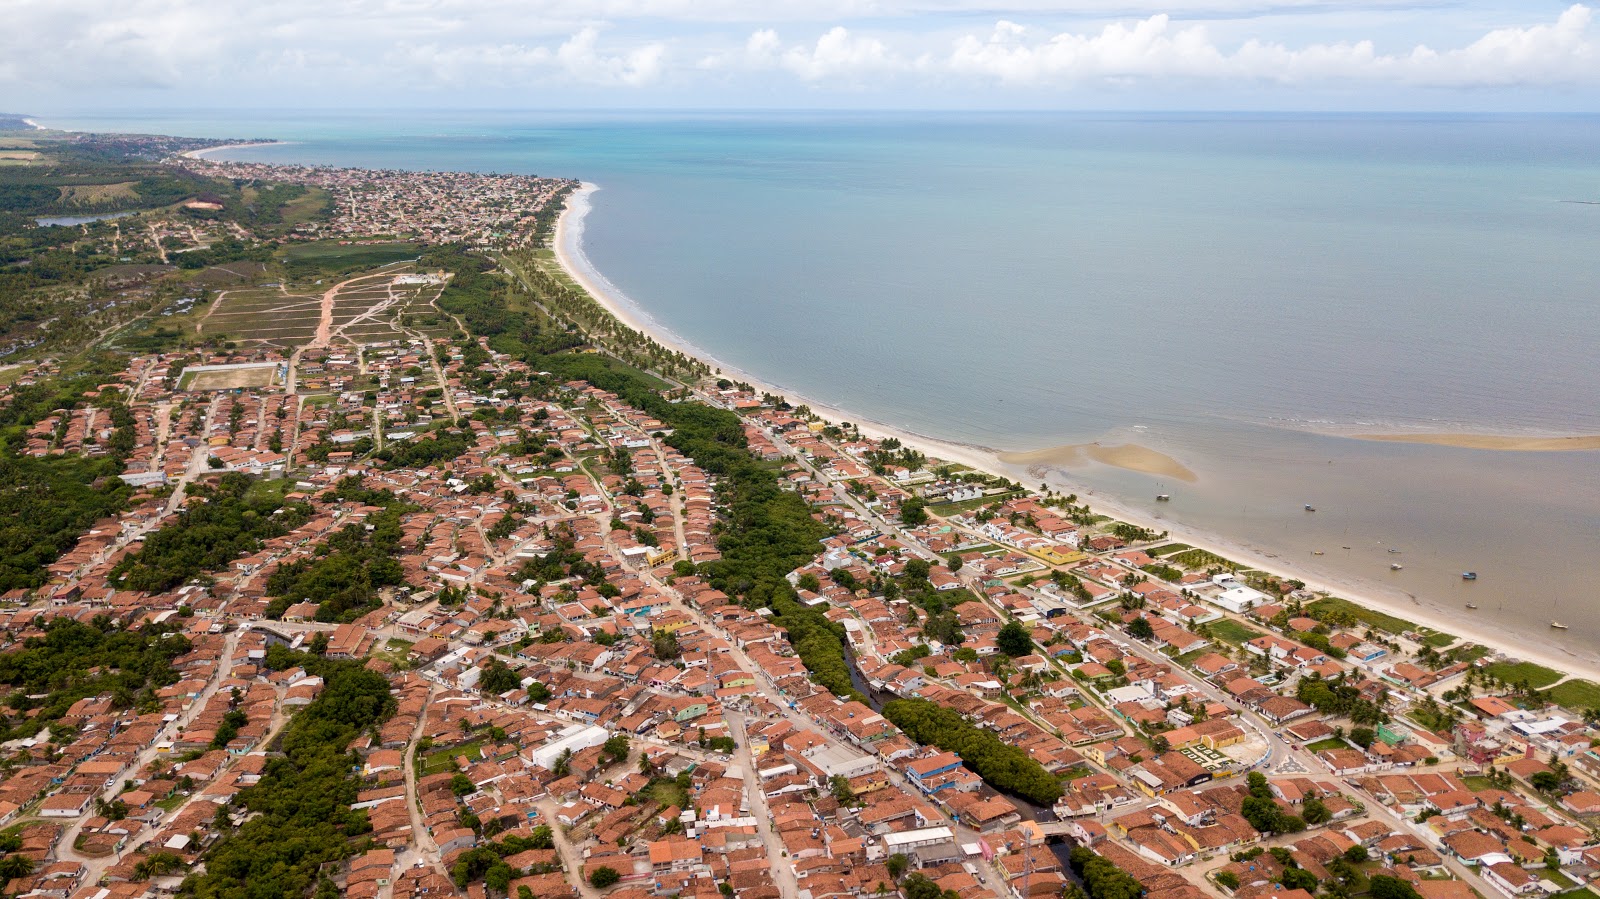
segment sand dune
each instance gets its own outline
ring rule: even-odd
[[[1350,435],[1355,439],[1374,441],[1415,443],[1463,448],[1508,451],[1543,452],[1578,451],[1600,449],[1600,435],[1548,437],[1474,434],[1420,433],[1402,434],[1368,434]]]
[[[1000,453],[999,460],[1004,463],[1023,466],[1044,465],[1067,467],[1084,464],[1086,460],[1127,470],[1189,482],[1198,480],[1194,473],[1174,458],[1139,444],[1104,445],[1095,443],[1060,446],[1022,453]]]

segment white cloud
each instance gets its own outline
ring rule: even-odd
[[[1463,48],[1441,52],[1420,44],[1402,53],[1380,54],[1372,41],[1318,44],[1292,48],[1281,43],[1250,40],[1231,50],[1219,46],[1202,24],[1176,24],[1164,13],[1131,23],[1111,23],[1096,33],[1060,33],[1033,38],[1029,29],[1003,20],[986,36],[963,35],[945,61],[950,71],[1005,83],[1035,85],[1071,85],[1100,80],[1221,79],[1269,81],[1290,84],[1349,81],[1385,81],[1398,84],[1451,87],[1600,82],[1600,48],[1591,29],[1592,14],[1586,6],[1574,5],[1551,24],[1498,29]]]
[[[230,98],[249,94],[292,106],[305,97],[353,104],[384,94],[411,96],[417,89],[514,97],[526,87],[583,89],[588,97],[672,89],[692,102],[759,87],[769,99],[838,87],[894,99],[955,89],[995,94],[1111,85],[1272,84],[1292,87],[1348,84],[1437,88],[1600,86],[1600,42],[1589,6],[1575,5],[1543,22],[1513,24],[1507,9],[1476,37],[1438,39],[1435,18],[1396,17],[1378,34],[1358,30],[1369,20],[1342,21],[1348,40],[1295,42],[1284,28],[1316,25],[1320,0],[1117,0],[1117,8],[1148,11],[1111,22],[1063,29],[1062,16],[1104,5],[1112,0],[422,0],[2,0],[8,28],[0,29],[0,108],[27,108],[39,97],[91,105],[111,97]],[[1274,16],[1200,21],[1184,12],[1258,8],[1302,8],[1293,26]],[[1336,12],[1376,8],[1396,0],[1345,0]],[[992,26],[974,27],[970,15],[1001,7]]]

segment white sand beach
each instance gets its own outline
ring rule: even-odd
[[[203,159],[211,154],[233,149],[283,145],[291,143],[287,141],[255,141],[227,144],[193,150],[180,154],[187,158]]]
[[[1186,480],[1200,477],[1182,462],[1152,448],[1131,444],[1115,445],[1077,444],[1024,453],[1004,453],[990,448],[940,440],[858,416],[836,406],[803,395],[726,364],[658,323],[600,274],[582,252],[583,224],[598,186],[586,182],[571,195],[557,225],[553,241],[557,262],[602,305],[620,320],[663,345],[700,358],[731,380],[747,382],[758,391],[779,395],[796,405],[804,404],[828,420],[853,422],[866,434],[876,438],[893,437],[935,458],[960,464],[1036,487],[1040,479],[1034,475],[1042,464],[1052,469],[1047,479],[1055,489],[1077,493],[1097,511],[1145,528],[1168,531],[1173,539],[1263,570],[1303,581],[1312,590],[1327,593],[1490,648],[1510,658],[1525,660],[1600,682],[1600,647],[1580,655],[1553,648],[1532,634],[1509,633],[1498,626],[1474,623],[1461,611],[1422,602],[1395,587],[1361,578],[1333,576],[1314,577],[1257,547],[1159,519],[1074,483],[1062,467],[1084,459],[1148,474]]]

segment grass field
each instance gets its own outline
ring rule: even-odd
[[[1240,644],[1261,636],[1261,632],[1257,631],[1231,619],[1224,619],[1209,623],[1207,627],[1214,638],[1235,644]]]
[[[1552,699],[1561,706],[1580,712],[1591,708],[1600,708],[1600,684],[1591,681],[1574,679],[1558,684],[1550,690]]]
[[[1309,744],[1308,743],[1307,750],[1314,753],[1329,750],[1343,749],[1348,748],[1347,744],[1342,740],[1334,738],[1329,738]]]
[[[1306,607],[1313,611],[1346,611],[1352,614],[1357,620],[1377,629],[1393,634],[1398,634],[1418,629],[1415,624],[1404,619],[1366,608],[1344,599],[1332,597],[1315,600]]]
[[[1004,501],[1017,494],[1013,492],[1006,492],[964,501],[930,504],[926,507],[928,512],[942,517],[947,517],[975,511],[991,504]]]
[[[1204,550],[1196,549],[1186,549],[1171,555],[1167,560],[1171,563],[1195,570],[1201,570],[1217,567],[1236,572],[1241,570],[1245,566]]]
[[[454,770],[454,759],[463,755],[474,761],[481,759],[481,741],[474,741],[463,745],[431,752],[417,761],[419,775],[424,776]]]
[[[139,198],[134,188],[139,182],[129,181],[110,184],[64,186],[59,188],[60,193],[59,200],[63,206],[98,206],[117,201]]]
[[[417,244],[405,241],[384,242],[362,245],[342,244],[337,241],[319,241],[289,245],[283,252],[283,259],[295,277],[305,277],[310,271],[344,271],[379,266],[416,258],[422,250]]]
[[[1542,689],[1559,680],[1563,675],[1555,670],[1530,662],[1495,662],[1487,666],[1485,670],[1502,681],[1513,684],[1525,682],[1532,688]]]
[[[1146,550],[1147,554],[1153,557],[1159,558],[1177,553],[1188,551],[1194,548],[1184,543],[1171,543],[1160,546],[1151,548]]]

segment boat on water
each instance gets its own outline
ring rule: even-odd
[[[1477,573],[1472,571],[1466,571],[1461,574],[1462,580],[1473,581],[1477,580]]]
[[[1402,550],[1395,548],[1391,548],[1386,551],[1391,554],[1401,554]]]
[[[1310,504],[1305,504],[1303,509],[1307,512],[1315,512],[1316,510],[1314,506]]]
[[[1323,550],[1315,550],[1311,552],[1315,556],[1321,556],[1325,554]]]
[[[1398,563],[1392,563],[1389,568],[1393,571],[1398,571],[1403,569],[1402,565]]]
[[[1170,494],[1159,494],[1154,498],[1159,502],[1165,502],[1170,501]]]
[[[1564,630],[1568,630],[1568,625],[1555,620],[1550,621],[1550,627],[1553,629]]]
[[[1478,609],[1478,605],[1474,603],[1466,603],[1465,606],[1468,610],[1474,610]]]

